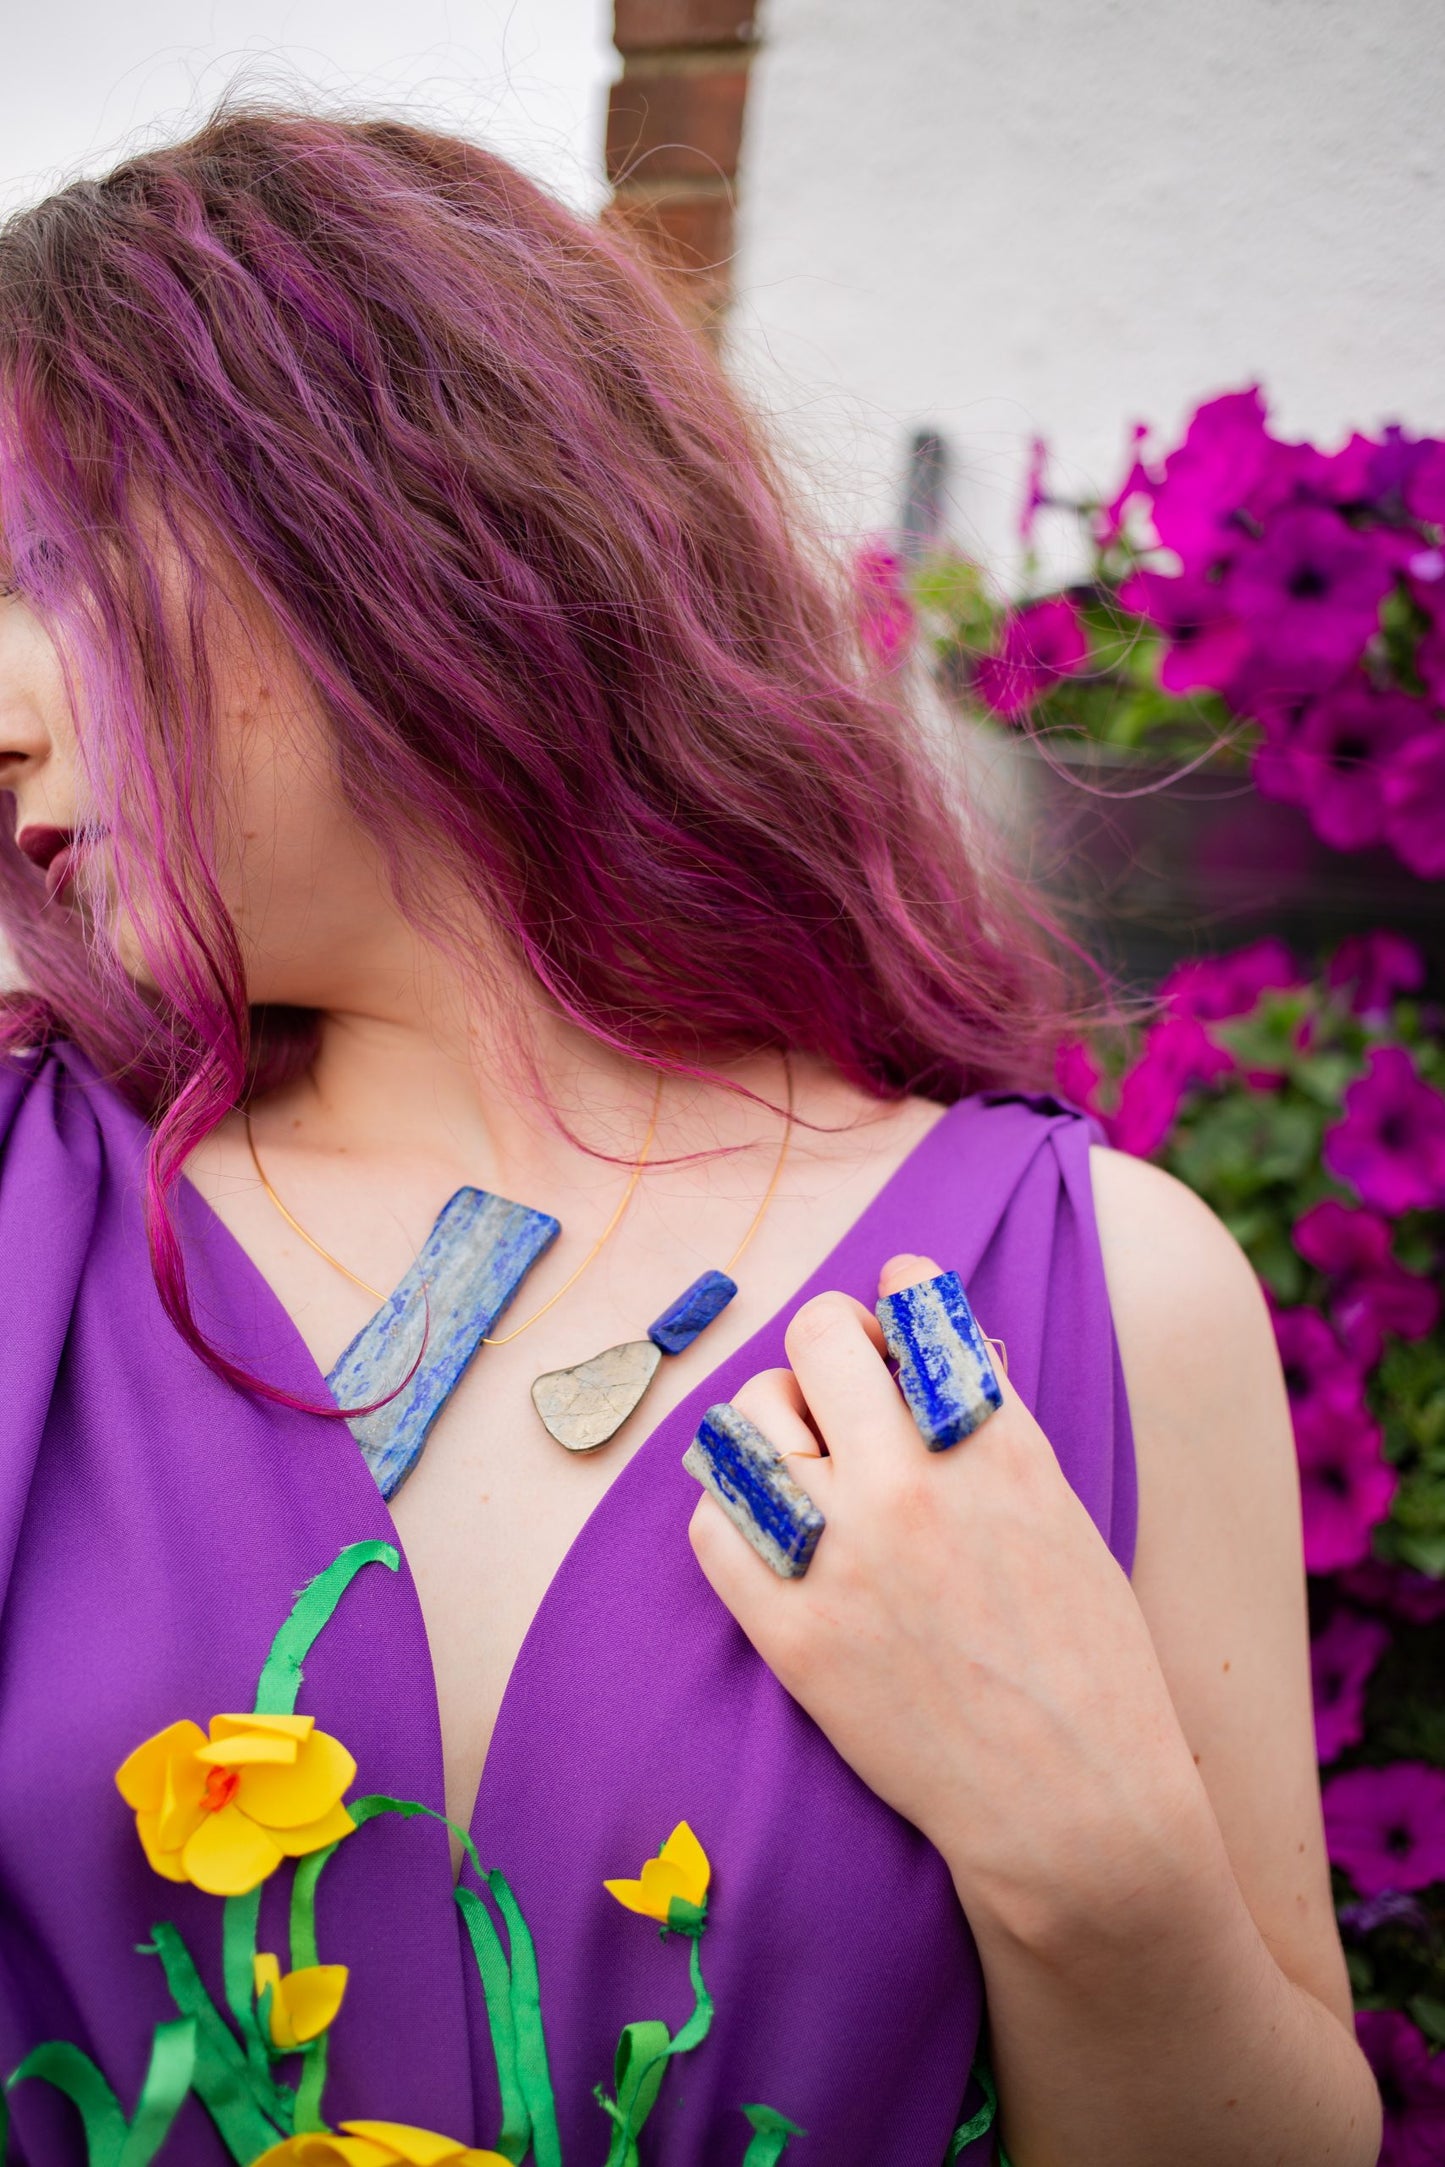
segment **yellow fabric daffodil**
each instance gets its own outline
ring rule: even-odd
[[[175,1723],[143,1742],[123,1761],[115,1780],[123,1798],[135,1811],[138,1834],[151,1866],[164,1877],[225,1897],[247,1893],[272,1873],[284,1857],[301,1857],[348,1835],[356,1824],[339,1800],[357,1772],[353,1757],[309,1715],[225,1714],[212,1718],[209,1738],[189,1719]]]
[[[277,1957],[266,1952],[254,1956],[254,1984],[258,2005],[265,1990],[270,1988],[269,2029],[271,2043],[278,2048],[295,2049],[321,2034],[331,2025],[340,2007],[348,1979],[348,1967],[334,1964],[305,1967],[282,1975]]]
[[[637,1880],[605,1880],[604,1887],[626,1909],[657,1920],[676,1930],[697,1933],[704,1925],[706,1897],[710,1879],[710,1863],[704,1849],[685,1820],[675,1827],[658,1857],[646,1860]]]
[[[343,2122],[340,2134],[323,2133],[292,2136],[252,2161],[252,2167],[509,2167],[504,2156],[493,2151],[470,2148],[434,2133],[404,2125],[372,2121]]]

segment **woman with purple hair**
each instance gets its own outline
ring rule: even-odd
[[[1049,1086],[1072,1001],[1064,949],[859,641],[849,605],[716,361],[614,232],[581,222],[489,152],[407,126],[225,108],[195,137],[64,189],[0,233],[0,859],[5,935],[18,967],[0,1061],[0,2043],[14,2158],[30,2163],[522,2161],[545,2167],[930,2167],[1009,2156],[1017,2167],[1369,2167],[1380,2133],[1330,1903],[1312,1739],[1297,1481],[1283,1388],[1262,1297],[1232,1240],[1188,1192],[1111,1151]],[[950,1431],[936,1413],[965,1370],[988,1389]]]

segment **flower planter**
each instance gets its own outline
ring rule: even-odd
[[[1182,776],[1177,766],[1103,745],[1045,743],[1019,735],[1008,761],[1018,782],[1008,806],[1031,872],[1052,895],[1082,917],[1085,937],[1130,982],[1152,982],[1180,959],[1274,934],[1307,958],[1354,932],[1391,929],[1415,941],[1429,957],[1434,983],[1445,982],[1445,882],[1418,879],[1383,847],[1345,854],[1320,841],[1300,808],[1261,797],[1242,768],[1210,763]]]

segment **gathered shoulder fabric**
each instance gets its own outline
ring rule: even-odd
[[[642,2167],[741,2167],[759,2102],[789,2123],[786,2167],[938,2167],[982,2095],[971,2077],[985,2010],[978,1955],[944,1863],[924,1838],[864,1786],[768,1671],[702,1577],[686,1535],[697,1492],[680,1459],[704,1409],[784,1357],[783,1330],[799,1301],[834,1286],[870,1305],[887,1255],[920,1249],[961,1274],[984,1329],[1007,1343],[1010,1374],[1120,1567],[1132,1565],[1137,1506],[1132,1434],[1093,1215],[1087,1117],[1051,1097],[985,1094],[952,1105],[793,1298],[656,1426],[604,1495],[544,1595],[505,1692],[470,1828],[483,1868],[503,1876],[534,1947],[560,2160],[574,2167],[608,2158],[619,2034],[647,2020],[679,2033],[694,2005],[687,1944],[612,1900],[603,1880],[636,1874],[684,1820],[711,1862],[701,1954],[714,2015],[700,2043],[671,2057],[638,2145]],[[45,2041],[68,2041],[92,2058],[128,2113],[140,2092],[156,2027],[177,2013],[153,1939],[159,1921],[180,1937],[217,2009],[227,2010],[219,1898],[149,1864],[114,1773],[138,1745],[173,1724],[252,1709],[268,1648],[299,1594],[351,1544],[393,1545],[397,1568],[358,1571],[305,1657],[295,1706],[356,1759],[353,1791],[444,1808],[440,1722],[422,1613],[392,1522],[346,1424],[265,1400],[216,1377],[168,1323],[151,1280],[141,1209],[147,1126],[70,1046],[55,1045],[0,1066],[0,1977],[0,2078]],[[319,1958],[349,1970],[329,2039],[325,2117],[416,2125],[477,2147],[498,2147],[509,2110],[496,2030],[439,1822],[384,1813],[345,1836],[317,1888]],[[306,1402],[327,1397],[309,1353],[265,1281],[195,1189],[182,1182],[175,1206],[199,1321],[231,1357]],[[13,2156],[38,2167],[86,2159],[77,2110],[49,2084],[26,2080],[12,2092]],[[237,2157],[196,2095],[186,2097],[158,2159],[206,2167]],[[257,1943],[285,1959],[290,1861],[263,1884]],[[993,2156],[986,2134],[956,2156],[978,2164]],[[468,1865],[463,1886],[496,1905]]]

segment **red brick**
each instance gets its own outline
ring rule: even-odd
[[[737,171],[748,80],[746,66],[723,65],[716,68],[626,76],[611,88],[607,127],[606,156],[608,176],[614,182],[634,174],[649,183],[671,178],[733,177]]]
[[[705,46],[747,45],[756,37],[756,0],[615,0],[614,45],[624,54]]]

